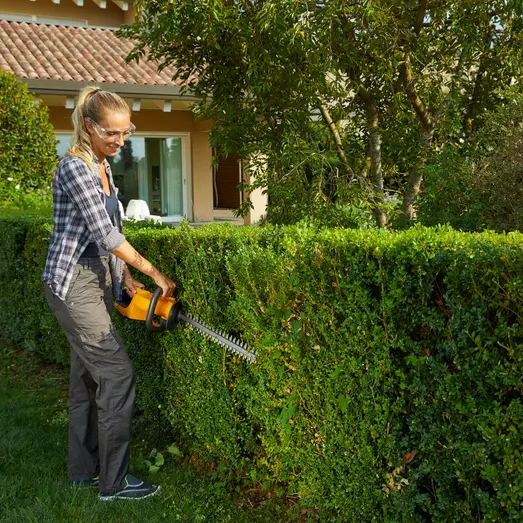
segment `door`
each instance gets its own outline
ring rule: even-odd
[[[162,216],[183,216],[183,188],[182,165],[182,142],[181,138],[166,138],[161,140],[161,163],[160,167],[161,175],[161,194]]]
[[[241,204],[241,192],[237,187],[241,182],[241,164],[234,153],[230,153],[227,157],[219,155],[217,165],[214,169],[214,208],[229,209],[237,209]]]

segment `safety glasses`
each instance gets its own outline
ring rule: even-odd
[[[90,121],[97,135],[102,139],[107,142],[116,141],[119,136],[124,141],[130,138],[133,134],[136,128],[132,122],[129,128],[122,130],[103,128],[96,122],[90,118],[85,119]]]

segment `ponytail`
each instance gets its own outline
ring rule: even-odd
[[[118,95],[109,91],[105,91],[95,86],[87,86],[79,94],[78,101],[72,115],[72,121],[74,130],[72,141],[66,155],[77,157],[85,161],[90,169],[95,170],[94,155],[92,148],[91,136],[88,131],[84,119],[89,118],[95,122],[103,120],[107,112],[118,112],[130,114],[130,109],[124,100]]]

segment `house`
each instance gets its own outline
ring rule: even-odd
[[[0,0],[0,66],[26,83],[39,102],[48,105],[50,120],[56,131],[59,156],[64,156],[72,131],[71,116],[78,92],[86,85],[95,85],[118,93],[128,102],[137,131],[111,162],[115,182],[119,189],[119,196],[125,208],[131,199],[141,199],[147,202],[152,214],[161,215],[164,222],[177,222],[185,217],[194,222],[209,222],[218,216],[232,216],[228,210],[238,207],[243,196],[237,187],[242,177],[241,165],[234,157],[220,158],[216,170],[212,166],[213,152],[209,142],[210,121],[196,121],[189,106],[197,99],[181,92],[182,85],[173,82],[174,67],[168,67],[159,72],[155,63],[145,61],[126,63],[125,59],[133,46],[132,42],[117,38],[114,33],[117,28],[134,20],[133,0]],[[265,211],[266,202],[262,194],[255,197],[255,208],[244,222],[253,224]]]

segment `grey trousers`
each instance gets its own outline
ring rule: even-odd
[[[107,257],[81,259],[76,266],[65,300],[61,300],[45,285],[45,292],[48,303],[70,342],[71,354],[70,382],[68,471],[70,480],[88,479],[100,475],[99,492],[114,492],[120,490],[129,467],[129,447],[131,432],[131,424],[135,395],[135,381],[132,365],[121,340],[111,321],[113,302],[110,274]]]

